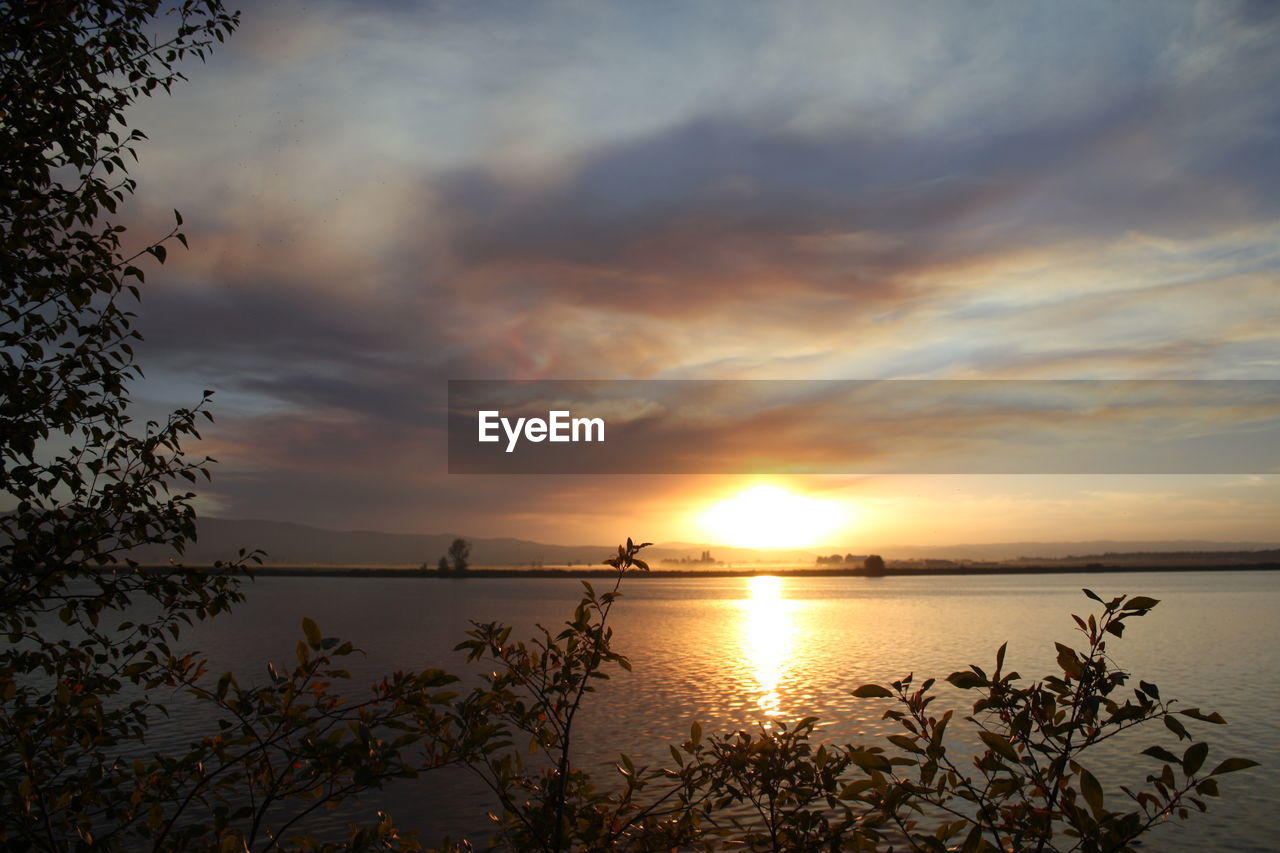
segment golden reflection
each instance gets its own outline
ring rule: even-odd
[[[749,598],[742,601],[743,614],[741,633],[748,664],[758,686],[759,694],[757,704],[765,717],[777,717],[783,713],[779,688],[787,672],[794,644],[795,624],[793,613],[796,603],[783,597],[784,582],[781,578],[770,576],[756,576],[748,579]]]

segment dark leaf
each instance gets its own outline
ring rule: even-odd
[[[1142,751],[1141,754],[1150,756],[1162,761],[1177,763],[1181,763],[1180,759],[1170,751],[1160,746],[1152,746]]]
[[[304,617],[302,621],[302,628],[308,643],[314,648],[320,647],[322,640],[322,636],[318,627],[314,621],[308,617]]]
[[[970,670],[954,672],[945,679],[954,686],[960,689],[972,689],[986,686],[988,682],[983,678]]]
[[[1203,764],[1207,756],[1209,749],[1208,744],[1203,742],[1194,744],[1187,748],[1181,763],[1185,774],[1189,776],[1195,774]]]
[[[996,732],[986,731],[979,731],[979,737],[989,748],[1003,757],[1015,762],[1019,760],[1016,752],[1012,744],[1005,738]]]
[[[1210,776],[1220,775],[1259,766],[1259,762],[1248,759],[1238,758],[1229,758],[1220,763],[1210,774]]]
[[[850,694],[856,698],[888,698],[894,696],[891,691],[879,685],[873,684],[865,684],[855,689]]]
[[[1103,813],[1104,796],[1101,786],[1095,777],[1087,770],[1082,768],[1079,775],[1081,786],[1081,791],[1086,801],[1089,805],[1095,817],[1100,817]]]

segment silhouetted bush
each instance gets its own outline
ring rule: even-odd
[[[1106,645],[1159,603],[1148,597],[1103,599],[1087,589],[1084,594],[1101,606],[1099,613],[1072,617],[1085,642],[1078,648],[1056,643],[1058,669],[1031,684],[1004,668],[1005,646],[999,647],[991,673],[976,665],[946,677],[952,687],[977,693],[962,730],[952,711],[933,712],[935,680],[904,677],[888,686],[864,684],[851,692],[856,698],[892,700],[884,716],[900,724],[902,732],[873,745],[814,745],[816,718],[707,737],[695,723],[687,740],[671,747],[672,766],[640,767],[625,754],[618,759],[619,786],[609,791],[572,761],[573,726],[584,700],[611,665],[630,670],[628,659],[613,649],[609,617],[628,569],[648,570],[630,539],[608,563],[619,570],[612,590],[598,594],[588,582],[572,620],[556,634],[543,627],[531,642],[510,641],[511,628],[497,623],[478,624],[459,647],[491,668],[484,685],[455,703],[458,728],[454,756],[484,780],[501,804],[495,841],[499,848],[523,851],[717,849],[805,851],[909,849],[915,851],[1127,851],[1157,822],[1206,809],[1204,798],[1218,796],[1218,776],[1257,765],[1249,759],[1227,758],[1208,768],[1209,745],[1191,738],[1190,723],[1223,724],[1222,716],[1192,708],[1176,711],[1155,685],[1139,679],[1130,696],[1121,691],[1135,679],[1112,663]],[[1127,787],[1118,801],[1085,764],[1094,747],[1123,731],[1157,722],[1160,733],[1189,743],[1179,756],[1170,745],[1152,745],[1140,753],[1160,769]]]
[[[137,0],[99,0],[93,3],[19,2],[0,4],[0,490],[14,507],[0,515],[0,669],[0,847],[6,850],[259,850],[284,841],[315,810],[419,769],[424,750],[407,751],[420,741],[444,741],[445,673],[396,674],[376,684],[363,702],[339,701],[331,685],[346,674],[333,663],[352,647],[321,635],[308,620],[296,649],[297,665],[282,673],[271,666],[265,687],[241,687],[231,675],[209,680],[203,662],[172,647],[186,623],[217,615],[242,599],[236,571],[144,570],[128,557],[140,545],[164,545],[179,552],[194,535],[193,494],[178,487],[208,476],[207,462],[183,456],[182,440],[195,437],[208,398],[159,422],[136,424],[131,417],[128,385],[136,376],[132,300],[140,299],[146,259],[163,264],[173,240],[186,245],[179,214],[167,237],[126,255],[116,214],[135,186],[127,171],[143,133],[127,126],[126,111],[137,101],[175,85],[183,58],[203,58],[239,24],[218,0],[176,3],[173,9]],[[212,729],[189,746],[158,754],[147,733],[180,690],[203,703]],[[347,833],[349,849],[399,844],[391,821],[379,817]],[[244,569],[258,557],[243,552],[225,569]]]

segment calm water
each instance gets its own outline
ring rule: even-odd
[[[1264,766],[1223,779],[1224,798],[1187,823],[1175,822],[1154,834],[1153,850],[1271,851],[1277,848],[1270,813],[1280,795],[1280,740],[1273,717],[1280,709],[1276,651],[1280,644],[1280,574],[1260,572],[1205,573],[891,578],[627,579],[612,618],[617,648],[632,658],[634,673],[619,672],[591,699],[583,722],[581,759],[607,767],[619,751],[656,763],[669,762],[665,744],[684,739],[695,719],[708,731],[744,728],[768,718],[822,717],[822,737],[836,743],[866,742],[891,731],[879,718],[885,703],[851,699],[847,691],[867,681],[887,682],[908,673],[940,678],[973,662],[989,667],[999,643],[1009,641],[1008,663],[1030,678],[1053,670],[1053,640],[1075,643],[1070,613],[1089,611],[1080,588],[1087,585],[1103,595],[1144,594],[1163,599],[1156,611],[1134,622],[1110,651],[1119,664],[1186,704],[1223,713],[1230,726],[1193,728],[1212,744],[1210,763],[1232,754],[1252,757]],[[452,650],[472,620],[503,620],[527,631],[536,621],[552,626],[569,616],[580,589],[578,581],[549,579],[266,578],[249,586],[249,600],[232,615],[186,634],[218,669],[233,669],[251,681],[262,676],[267,658],[288,666],[304,614],[316,619],[324,633],[355,640],[369,655],[352,666],[365,679],[390,670],[442,666],[463,676],[469,669]],[[483,831],[490,803],[482,790],[461,777],[435,777],[386,791],[378,803],[429,840],[448,832]],[[1141,781],[1160,765],[1136,752],[1168,737],[1161,726],[1100,755],[1092,767],[1108,789]],[[177,736],[197,722],[178,714],[167,734]]]

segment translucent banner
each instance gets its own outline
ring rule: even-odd
[[[457,380],[449,382],[448,436],[450,473],[525,474],[1243,474],[1280,472],[1280,380],[559,380],[527,381]]]

